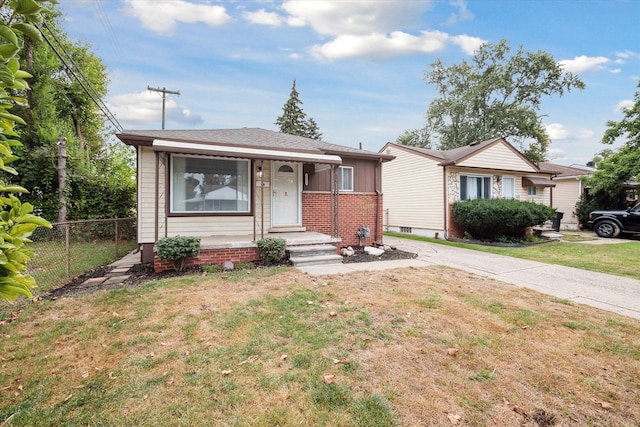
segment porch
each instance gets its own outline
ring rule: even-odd
[[[208,236],[200,238],[200,252],[197,256],[187,259],[186,263],[187,267],[202,265],[219,265],[227,261],[238,263],[256,261],[260,259],[257,248],[257,241],[267,237],[284,239],[286,243],[286,249],[293,264],[297,266],[341,262],[342,257],[336,253],[340,250],[336,244],[340,243],[342,239],[317,232],[303,231],[299,232],[272,232],[262,235],[258,234],[254,239],[254,235],[219,236]],[[159,272],[173,268],[172,264],[167,260],[160,260],[154,250],[154,271]]]

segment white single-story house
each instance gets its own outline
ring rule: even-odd
[[[182,235],[201,238],[201,251],[197,258],[188,261],[187,265],[253,261],[259,259],[256,242],[266,237],[283,237],[289,248],[316,245],[336,255],[339,248],[327,245],[354,246],[382,241],[382,163],[392,160],[392,156],[258,128],[206,130],[148,130],[124,131],[116,137],[137,150],[137,177],[138,241],[143,262],[154,262],[157,271],[169,268],[170,263],[159,260],[153,247],[160,238]]]
[[[454,202],[476,198],[511,198],[529,201],[551,206],[551,189],[556,185],[551,179],[552,173],[543,172],[503,138],[496,138],[449,150],[436,150],[388,143],[379,152],[396,159],[383,164],[382,169],[385,178],[382,187],[385,198],[384,225],[385,231],[401,232],[435,238],[462,237],[463,232],[452,219],[451,209]]]

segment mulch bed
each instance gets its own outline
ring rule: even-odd
[[[47,295],[42,298],[46,299],[54,299],[66,297],[71,297],[94,292],[100,290],[109,290],[126,288],[130,289],[135,288],[149,281],[181,276],[203,274],[200,267],[186,268],[181,272],[169,270],[156,274],[151,263],[145,264],[136,264],[127,273],[128,277],[124,282],[106,285],[102,284],[89,286],[85,285],[86,280],[93,278],[103,277],[110,272],[111,267],[107,266],[102,266],[76,277],[72,281],[61,287],[54,289]],[[355,251],[354,255],[347,257],[343,256],[343,263],[356,263],[417,258],[417,254],[392,248],[386,251],[381,256],[370,255],[364,252],[364,247],[352,247]],[[289,265],[289,261],[285,259],[281,265]],[[270,267],[257,263],[256,267]]]

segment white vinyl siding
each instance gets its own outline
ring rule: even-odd
[[[252,193],[255,205],[255,214],[238,216],[165,216],[166,202],[170,192],[165,187],[167,180],[165,176],[165,162],[164,157],[169,158],[166,153],[158,153],[161,159],[158,169],[159,173],[158,182],[160,187],[158,193],[158,237],[185,235],[198,237],[232,235],[251,235],[254,231],[254,221],[256,227],[260,228],[262,221],[266,230],[270,229],[271,207],[270,199],[271,189],[269,185],[270,167],[270,162],[264,162],[263,169],[263,180],[266,186],[261,188],[257,183],[252,183]],[[155,173],[156,169],[156,153],[149,147],[139,147],[138,194],[138,243],[155,243],[156,215],[155,211],[156,181]]]
[[[383,153],[395,156],[394,160],[382,164],[382,184],[384,205],[383,224],[388,227],[399,231],[401,226],[412,229],[413,233],[420,233],[420,230],[432,230],[440,232],[444,229],[444,201],[443,168],[439,165],[440,161],[390,145]]]
[[[500,142],[481,151],[475,154],[471,157],[461,162],[457,162],[457,166],[467,168],[478,168],[498,170],[509,171],[528,172],[533,173],[537,172],[532,165],[528,163],[507,146]]]

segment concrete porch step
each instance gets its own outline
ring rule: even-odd
[[[285,249],[290,253],[290,257],[306,257],[320,255],[337,255],[337,249],[335,246],[328,244],[317,244],[315,245],[307,245],[289,246]]]
[[[299,257],[290,257],[290,261],[291,261],[294,267],[300,267],[316,265],[341,264],[343,259],[341,255],[333,254],[335,255],[319,255]]]
[[[286,249],[289,255],[289,259],[295,267],[331,264],[338,264],[342,263],[342,256],[337,254],[337,249],[335,246],[328,244],[317,244],[315,245],[310,245],[288,246]]]

